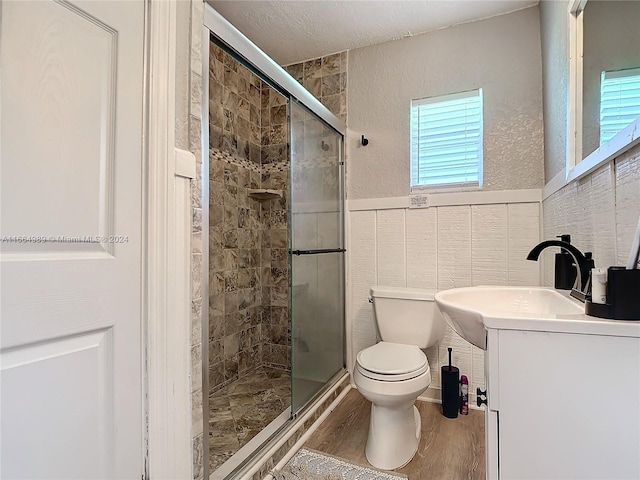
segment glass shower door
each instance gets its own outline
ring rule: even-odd
[[[291,356],[292,413],[296,413],[337,373],[344,368],[344,262],[343,207],[343,137],[298,103],[293,100],[290,104],[291,186]]]

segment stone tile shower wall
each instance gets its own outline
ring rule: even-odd
[[[290,237],[289,232],[290,214],[289,203],[289,181],[288,110],[287,99],[263,82],[262,89],[261,117],[262,123],[261,176],[261,188],[281,190],[283,195],[280,199],[262,203],[263,233],[262,237],[263,291],[263,364],[288,369],[290,364],[289,327],[289,305],[290,263],[288,254]]]
[[[321,102],[330,111],[346,123],[347,119],[347,51],[286,66],[285,70]]]
[[[210,177],[209,262],[209,392],[213,393],[263,363],[288,369],[288,237],[288,140],[286,99],[213,43],[210,47],[209,98]],[[283,190],[283,199],[263,202],[248,196],[248,189],[266,188]]]

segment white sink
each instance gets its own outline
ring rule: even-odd
[[[510,320],[513,328],[517,328],[518,319],[539,321],[584,317],[584,306],[566,297],[552,289],[540,287],[514,287],[489,286],[485,287],[472,287],[452,289],[440,292],[435,295],[435,300],[447,323],[463,338],[479,348],[486,350],[486,336],[485,327],[491,327],[493,323],[500,323],[504,328],[504,320]]]

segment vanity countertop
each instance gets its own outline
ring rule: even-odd
[[[595,317],[584,314],[584,304],[570,296],[568,290],[557,290],[550,288],[577,306],[575,313],[544,314],[515,311],[483,311],[483,317],[485,328],[490,329],[515,330],[546,332],[633,337],[640,338],[640,321],[617,320]]]

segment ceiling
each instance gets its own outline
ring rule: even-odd
[[[351,0],[207,0],[217,11],[279,64],[286,65],[346,50],[384,42],[433,30],[506,13],[537,4],[539,0],[391,0],[385,1]]]

